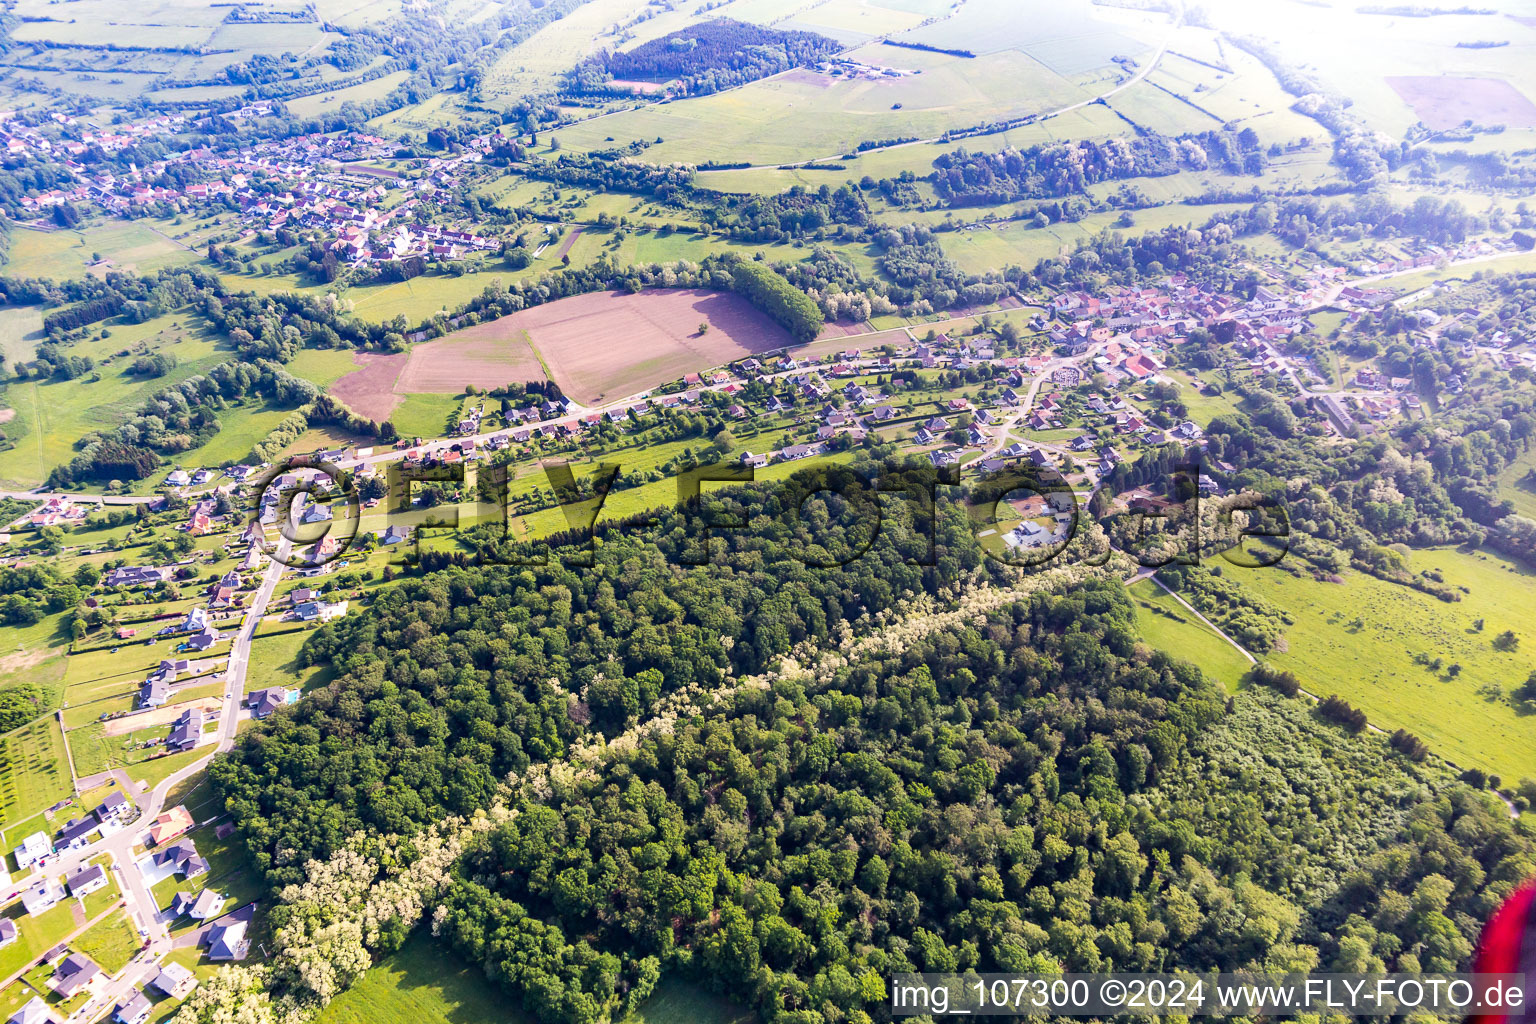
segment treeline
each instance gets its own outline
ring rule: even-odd
[[[632,92],[627,88],[610,84],[616,79],[671,83],[668,90],[677,95],[703,95],[764,78],[792,68],[830,58],[843,48],[837,41],[812,32],[777,29],[719,18],[682,28],[623,52],[603,51],[579,63],[567,77],[565,85],[570,92],[583,95]]]
[[[749,261],[740,261],[731,269],[732,289],[786,328],[795,340],[802,343],[814,340],[824,324],[822,312],[811,299],[767,264]]]
[[[936,158],[930,178],[939,197],[951,206],[996,205],[1014,200],[1082,194],[1092,185],[1108,180],[1169,175],[1185,169],[1202,170],[1213,167],[1235,174],[1260,174],[1265,162],[1258,134],[1249,127],[1239,131],[1223,129],[1171,137],[1152,133],[1096,141],[1084,140],[974,153],[961,148]]]
[[[116,315],[122,311],[123,301],[118,295],[105,295],[51,314],[43,318],[42,326],[45,332],[51,334],[56,332],[76,329]]]

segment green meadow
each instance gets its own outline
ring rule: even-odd
[[[466,1024],[495,1021],[510,1024],[533,1024],[535,1018],[522,1012],[514,999],[497,989],[478,968],[468,965],[423,931],[418,929],[397,953],[379,962],[321,1011],[316,1024]],[[631,1021],[635,1024],[755,1024],[755,1014],[687,983],[665,978]]]
[[[1257,569],[1225,568],[1227,577],[1289,613],[1295,622],[1284,634],[1286,649],[1265,655],[1271,663],[1294,672],[1307,689],[1320,695],[1336,693],[1366,712],[1373,724],[1390,731],[1401,727],[1421,737],[1434,752],[1462,767],[1478,767],[1511,780],[1536,776],[1536,715],[1522,713],[1506,695],[1536,668],[1536,574],[1493,552],[1438,548],[1412,552],[1408,560],[1415,571],[1438,572],[1449,585],[1466,588],[1461,601],[1448,604],[1422,592],[1350,570],[1339,584],[1294,576],[1280,568]],[[1515,651],[1495,650],[1493,639],[1508,628],[1522,641]]]
[[[74,792],[61,729],[55,716],[47,715],[6,735],[0,742],[0,826],[8,830],[14,825],[27,821]]]
[[[34,487],[44,482],[50,470],[73,457],[75,440],[90,432],[119,425],[155,392],[210,369],[231,356],[221,337],[183,312],[132,325],[117,317],[92,331],[91,339],[68,345],[67,354],[92,358],[95,371],[70,380],[12,381],[0,395],[0,402],[15,413],[3,429],[8,439],[0,453],[0,484],[11,487]],[[177,365],[163,377],[145,378],[125,372],[136,355],[160,353],[173,357]],[[239,435],[242,409],[228,410],[221,422]],[[209,444],[209,454],[221,454],[244,439],[219,439]],[[185,458],[197,459],[199,453],[182,453]],[[109,336],[98,337],[104,328]]]
[[[1137,625],[1142,635],[1151,645],[1179,658],[1197,664],[1206,676],[1220,683],[1230,692],[1235,692],[1250,666],[1249,660],[1223,638],[1215,633],[1151,580],[1142,580],[1131,586],[1129,591],[1137,606]]]

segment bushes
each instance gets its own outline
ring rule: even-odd
[[[253,446],[253,455],[260,462],[273,462],[278,454],[307,430],[309,423],[304,409],[299,409],[287,416],[260,441]]]
[[[1251,682],[1272,688],[1288,697],[1296,697],[1301,691],[1300,681],[1293,673],[1275,667],[1265,662],[1260,662],[1250,669],[1248,677]]]
[[[1419,738],[1403,729],[1397,729],[1388,740],[1391,748],[1416,762],[1424,761],[1429,752],[1428,747]]]
[[[1352,733],[1359,733],[1367,727],[1368,721],[1364,712],[1354,707],[1336,695],[1331,695],[1320,702],[1318,709],[1319,715],[1342,726]]]

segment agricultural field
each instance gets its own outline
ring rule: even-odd
[[[1389,730],[1402,727],[1419,736],[1436,753],[1462,767],[1478,767],[1512,780],[1536,774],[1536,717],[1520,714],[1505,695],[1536,669],[1536,636],[1508,654],[1494,649],[1491,641],[1505,629],[1528,635],[1530,622],[1524,611],[1536,604],[1536,573],[1488,550],[1467,554],[1447,547],[1413,552],[1408,559],[1414,571],[1438,570],[1447,584],[1466,588],[1462,601],[1448,604],[1421,592],[1351,571],[1340,585],[1292,575],[1282,569],[1227,569],[1229,578],[1288,613],[1295,622],[1284,633],[1287,650],[1265,655],[1271,663],[1294,672],[1308,689],[1323,695],[1335,692],[1366,713],[1373,724]],[[1438,669],[1419,660],[1440,659]]]
[[[1353,100],[1351,112],[1372,127],[1399,137],[1418,121],[1448,119],[1452,109],[1433,97],[1455,95],[1451,84],[1413,87],[1406,98],[1392,83],[1392,78],[1435,78],[1502,81],[1527,100],[1529,57],[1536,51],[1536,26],[1498,12],[1525,13],[1524,6],[1508,2],[1461,8],[1470,12],[1421,17],[1369,13],[1367,8],[1341,4],[1312,4],[1296,0],[1269,4],[1225,4],[1211,11],[1211,26],[1232,36],[1267,37],[1292,67],[1305,67],[1326,87]],[[1514,149],[1529,145],[1535,134],[1512,123],[1498,142],[1502,148]],[[1456,45],[1482,41],[1509,43],[1495,48],[1469,48]],[[1478,115],[1479,123],[1495,123],[1491,113]],[[1425,5],[1451,9],[1455,5]],[[1512,103],[1507,91],[1499,90]]]
[[[1074,77],[1101,71],[1116,57],[1138,57],[1156,47],[1156,40],[1170,29],[1167,17],[1150,11],[1136,16],[1114,17],[1122,11],[1092,5],[1088,0],[1062,0],[1032,5],[1027,17],[1021,17],[1018,5],[1008,0],[969,0],[946,19],[893,37],[897,40],[985,55],[1008,50],[1020,51],[1061,76]]]
[[[538,378],[532,371],[541,366],[576,402],[591,405],[620,398],[689,373],[790,344],[788,333],[731,293],[661,288],[637,294],[597,293],[547,303],[417,347],[410,357],[367,357],[367,381],[358,375],[339,379],[332,391],[358,411],[382,394],[442,393],[455,380],[487,387]],[[392,368],[397,375],[385,383]]]

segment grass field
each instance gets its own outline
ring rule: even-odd
[[[301,670],[294,660],[309,633],[306,629],[267,637],[260,637],[252,642],[245,687],[246,693],[276,685],[308,689],[328,681],[334,671],[327,666],[311,666]]]
[[[535,1019],[516,1008],[515,1001],[492,985],[478,968],[467,965],[422,930],[416,931],[399,952],[375,965],[351,988],[332,1001],[318,1016],[316,1024],[486,1024],[493,1021],[508,1024],[533,1024]],[[754,1024],[757,1015],[688,984],[664,979],[633,1019],[631,1024]]]
[[[1180,658],[1197,664],[1207,676],[1223,685],[1230,692],[1234,692],[1251,665],[1248,660],[1228,643],[1193,616],[1172,597],[1150,580],[1142,580],[1128,589],[1136,603],[1138,628],[1148,643]],[[1171,617],[1176,614],[1182,621]]]
[[[16,921],[19,935],[17,941],[0,949],[0,977],[8,977],[42,955],[72,932],[76,926],[74,916],[75,900],[64,900],[54,907],[34,917],[28,917],[19,901],[6,908],[3,915]]]
[[[1536,716],[1522,715],[1502,696],[1536,670],[1536,636],[1528,610],[1536,605],[1536,573],[1491,552],[1466,553],[1440,548],[1414,552],[1410,560],[1414,570],[1440,570],[1447,584],[1467,588],[1462,601],[1448,604],[1421,592],[1349,571],[1342,585],[1298,578],[1278,569],[1227,569],[1228,578],[1289,613],[1295,621],[1285,634],[1288,651],[1266,655],[1272,663],[1295,672],[1306,688],[1322,695],[1335,692],[1366,712],[1372,723],[1386,729],[1405,728],[1423,738],[1435,752],[1463,767],[1480,767],[1511,780],[1536,776]],[[1517,651],[1503,654],[1492,647],[1492,639],[1507,628],[1526,640]],[[1416,656],[1443,659],[1438,672],[1415,661]],[[1462,666],[1456,677],[1449,673],[1451,663]]]
[[[125,911],[112,914],[93,925],[71,943],[73,949],[89,956],[109,974],[115,974],[123,969],[138,949],[141,942]]]
[[[647,150],[647,160],[700,163],[711,161],[774,164],[835,157],[852,150],[862,141],[907,137],[930,138],[952,129],[1054,109],[1095,95],[1017,50],[1003,50],[970,60],[941,54],[871,45],[851,52],[852,58],[922,73],[893,78],[847,81],[800,69],[723,92],[620,112],[560,130],[556,134],[565,148],[587,150],[635,140],[665,140]]]
[[[1536,469],[1536,448],[1511,464],[1498,478],[1498,492],[1500,497],[1509,500],[1514,506],[1517,513],[1528,518],[1536,519],[1536,486],[1526,480],[1526,474]]]
[[[48,715],[5,736],[0,746],[0,827],[8,828],[35,816],[73,792],[72,780],[66,759],[62,733],[56,717]]]
[[[97,254],[111,262],[111,269],[152,273],[162,268],[199,262],[201,256],[159,233],[146,222],[111,219],[69,230],[43,231],[19,227],[12,231],[5,269],[9,275],[64,280],[86,276]]]
[[[69,380],[13,381],[0,398],[16,415],[4,428],[9,441],[0,454],[0,485],[28,488],[43,483],[52,467],[70,461],[75,440],[89,432],[119,425],[156,392],[207,370],[230,356],[224,341],[209,326],[195,325],[184,314],[170,314],[137,325],[118,318],[101,325],[110,335],[69,345],[68,354],[91,357],[97,366],[92,373]],[[244,423],[246,414],[260,410],[261,406],[246,406],[229,410],[220,419],[230,437],[216,439],[203,451],[183,453],[184,458],[239,457],[225,453],[260,437],[261,423]],[[147,379],[126,374],[131,355],[141,352],[171,355],[177,363],[165,376]]]

